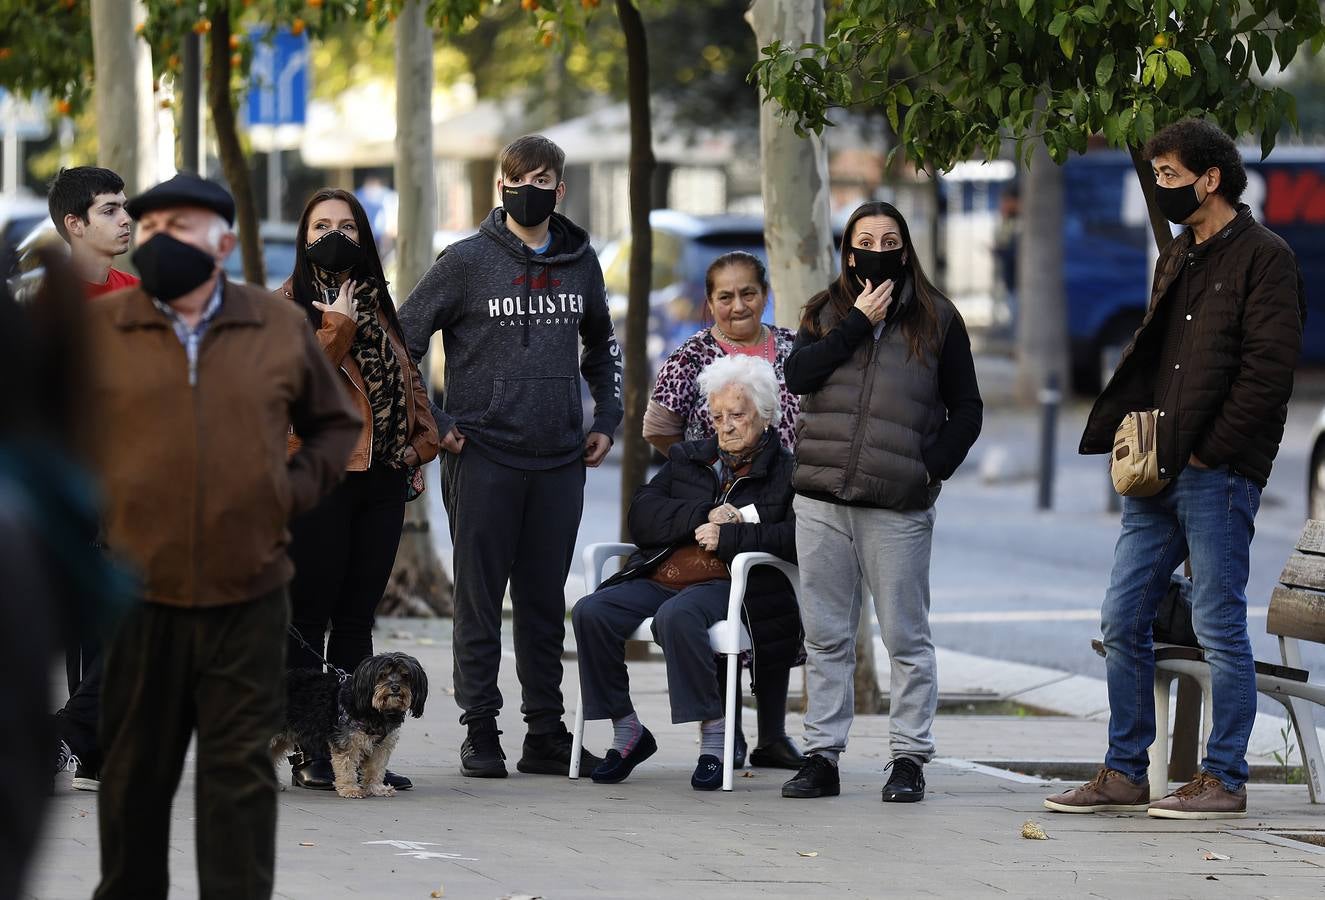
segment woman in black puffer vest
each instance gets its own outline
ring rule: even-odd
[[[629,530],[639,548],[623,569],[575,606],[572,617],[576,635],[585,719],[612,718],[616,739],[603,764],[591,774],[596,783],[617,783],[657,749],[653,737],[634,714],[624,662],[624,641],[645,618],[653,617],[653,632],[665,651],[673,722],[701,721],[701,753],[691,786],[710,791],[720,786],[724,713],[707,629],[726,616],[730,583],[728,564],[742,551],[768,552],[793,563],[796,559],[791,479],[792,457],[776,438],[779,384],[768,362],[735,355],[717,360],[700,374],[700,388],[708,395],[717,437],[674,444],[663,469],[635,494],[628,517]],[[799,610],[791,586],[780,573],[764,567],[752,571],[741,614],[752,634],[754,672],[790,668],[801,650]]]

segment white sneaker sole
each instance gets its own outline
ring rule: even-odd
[[[1190,820],[1210,820],[1243,818],[1247,815],[1245,811],[1229,812],[1195,811],[1182,811],[1151,807],[1148,811],[1148,816],[1156,818]]]
[[[77,791],[92,792],[99,792],[99,779],[83,778],[73,778],[71,785],[72,789]]]
[[[1146,812],[1149,808],[1149,803],[1131,805],[1121,804],[1105,804],[1089,806],[1080,806],[1057,803],[1046,799],[1042,802],[1046,809],[1057,812],[1073,814],[1086,814],[1100,812]]]

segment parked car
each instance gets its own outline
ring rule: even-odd
[[[281,222],[262,222],[258,228],[262,245],[265,273],[265,287],[271,290],[279,288],[294,269],[297,227],[295,223]],[[245,281],[241,249],[237,247],[225,260],[224,271],[228,280],[241,283]]]
[[[0,263],[3,267],[2,276],[9,278],[17,274],[19,267],[19,248],[29,234],[43,222],[55,233],[54,225],[50,221],[48,205],[43,197],[0,195]]]

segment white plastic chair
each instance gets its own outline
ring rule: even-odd
[[[800,590],[797,566],[768,553],[747,552],[735,555],[731,567],[731,585],[726,619],[711,626],[709,636],[713,652],[726,656],[726,725],[724,735],[723,777],[722,791],[731,791],[733,787],[734,749],[734,735],[740,725],[736,703],[739,654],[751,647],[750,637],[741,620],[741,606],[751,569],[763,565],[775,567],[787,577],[799,601]],[[593,593],[601,583],[604,564],[610,559],[630,556],[638,547],[625,543],[596,543],[585,548],[583,555],[586,595]],[[576,709],[569,777],[578,780],[584,728],[582,693],[577,687]],[[646,618],[627,640],[653,641],[652,618]]]

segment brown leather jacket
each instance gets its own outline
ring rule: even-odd
[[[358,439],[346,467],[346,471],[366,471],[371,467],[373,459],[372,411],[363,379],[355,359],[349,352],[356,333],[355,320],[338,313],[327,312],[322,315],[322,324],[316,333],[317,340],[330,363],[339,369],[343,383],[363,422]],[[418,455],[420,465],[436,458],[440,448],[438,433],[423,378],[411,359],[400,335],[393,329],[383,313],[379,310],[379,320],[388,335],[400,365],[411,400],[407,405],[408,441]],[[278,298],[293,304],[292,279],[288,279],[275,293]],[[288,451],[292,453],[299,447],[299,438],[292,433],[288,439]]]
[[[191,385],[186,351],[164,315],[140,287],[113,292],[86,307],[92,353],[89,406],[95,413],[91,459],[104,493],[104,521],[108,545],[137,569],[146,601],[181,607],[213,607],[249,601],[289,581],[294,571],[285,551],[289,518],[313,507],[338,481],[361,425],[299,310],[273,299],[266,290],[226,283],[220,309],[204,335],[199,348],[195,383]],[[305,438],[301,450],[287,461],[286,436],[292,423]]]

